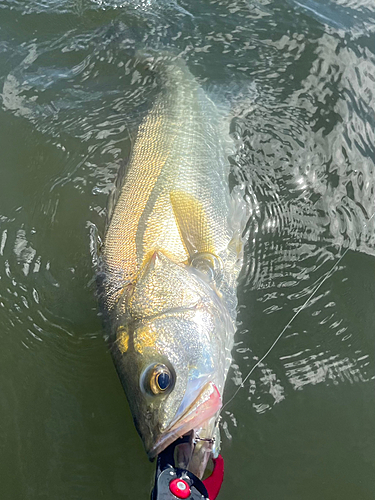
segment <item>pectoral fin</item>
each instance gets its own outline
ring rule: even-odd
[[[210,228],[207,219],[205,210],[201,202],[197,200],[194,196],[181,190],[175,190],[170,192],[170,199],[176,221],[182,241],[190,257],[197,253],[210,253],[214,254],[214,244]]]

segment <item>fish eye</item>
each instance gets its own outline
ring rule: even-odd
[[[153,394],[161,394],[165,392],[172,387],[172,374],[168,367],[160,364],[155,366],[151,368],[149,383],[149,388]]]

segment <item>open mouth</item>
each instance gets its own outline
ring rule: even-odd
[[[196,399],[186,410],[177,422],[173,423],[170,428],[165,431],[159,438],[151,449],[149,450],[148,455],[150,459],[154,458],[168,446],[180,437],[188,433],[192,430],[200,427],[206,421],[213,417],[221,407],[222,403],[220,394],[215,384],[209,382],[204,387]]]

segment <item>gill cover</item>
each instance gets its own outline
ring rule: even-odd
[[[151,458],[167,445],[171,437],[179,438],[178,432],[187,432],[203,419],[212,418],[220,407],[225,375],[226,359],[229,355],[223,347],[223,337],[232,324],[216,293],[205,279],[204,274],[189,266],[176,264],[160,253],[154,253],[141,271],[134,286],[118,303],[115,339],[112,348],[116,367],[124,387],[136,425]],[[196,404],[201,405],[201,418],[194,414]],[[163,435],[170,437],[163,440]]]

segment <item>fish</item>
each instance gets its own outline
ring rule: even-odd
[[[191,434],[191,446],[180,453],[179,463],[201,478],[208,460],[219,448],[218,416],[222,406],[224,385],[230,365],[235,332],[237,303],[237,282],[243,260],[243,233],[246,217],[245,203],[240,186],[229,187],[230,163],[228,158],[235,150],[234,142],[230,135],[228,118],[195,78],[181,56],[164,55],[146,57],[147,67],[156,77],[161,89],[137,130],[125,173],[119,181],[109,204],[107,225],[101,252],[98,275],[99,297],[105,319],[113,361],[127,397],[137,431],[141,437],[148,457],[152,460],[179,437]]]

